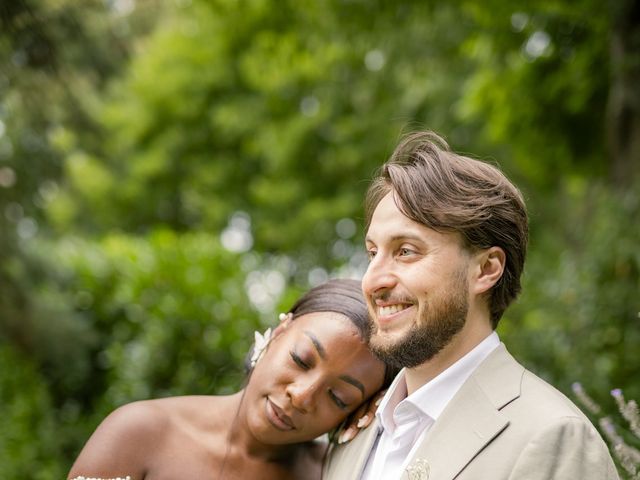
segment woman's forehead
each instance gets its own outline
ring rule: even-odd
[[[292,323],[292,327],[295,327],[295,330],[306,330],[312,332],[317,332],[315,336],[330,336],[339,333],[343,333],[351,330],[354,334],[358,334],[358,330],[355,324],[345,315],[340,313],[327,311],[328,312],[318,312],[308,313],[296,318]]]

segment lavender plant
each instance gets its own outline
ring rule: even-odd
[[[640,450],[627,442],[609,415],[602,416],[602,409],[586,392],[580,383],[576,382],[572,386],[573,391],[579,402],[588,412],[595,416],[599,417],[598,424],[614,456],[630,480],[640,480]],[[637,402],[633,400],[626,401],[621,389],[613,389],[611,393],[622,416],[626,421],[633,436],[636,440],[640,440],[640,414]]]

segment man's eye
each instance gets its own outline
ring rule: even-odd
[[[344,402],[331,390],[329,390],[328,393],[332,400],[340,409],[344,410],[348,409],[348,405]]]
[[[377,252],[374,250],[369,250],[367,251],[367,255],[370,261],[371,260],[375,257],[375,256]]]
[[[413,254],[414,252],[414,251],[408,248],[401,248],[399,251],[400,256],[408,256]]]
[[[295,352],[291,351],[290,355],[295,364],[301,368],[307,371],[310,367],[307,363],[302,360]]]

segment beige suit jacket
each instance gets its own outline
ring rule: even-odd
[[[402,480],[604,480],[619,479],[616,470],[606,445],[591,423],[573,403],[560,392],[524,368],[510,355],[502,344],[489,355],[457,392],[425,437],[402,476]],[[323,468],[323,480],[347,480],[360,478],[380,428],[376,419],[371,426],[346,445],[333,446]]]

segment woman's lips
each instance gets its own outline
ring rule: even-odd
[[[266,400],[266,412],[267,418],[272,425],[279,430],[284,431],[289,431],[295,429],[293,422],[289,416],[285,414],[283,410],[274,403],[268,398]]]

